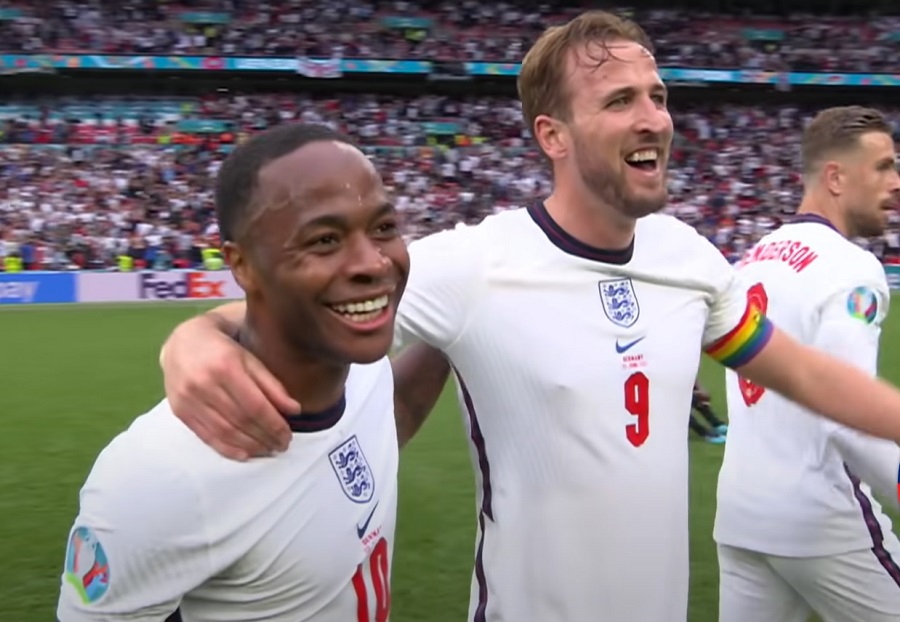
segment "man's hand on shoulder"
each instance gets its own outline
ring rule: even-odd
[[[192,319],[180,325],[171,335],[160,358],[167,398],[175,415],[203,441],[225,457],[241,460],[285,450],[292,437],[284,415],[299,413],[301,406],[289,396],[279,381],[253,356],[222,330],[214,319],[204,315]]]

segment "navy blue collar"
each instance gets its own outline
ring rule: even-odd
[[[831,221],[817,214],[807,213],[797,215],[791,220],[791,224],[808,223],[814,223],[826,226],[843,236],[843,235]]]
[[[331,428],[339,422],[345,412],[346,406],[346,392],[343,392],[339,400],[334,404],[321,411],[316,412],[304,411],[297,415],[285,415],[285,418],[289,424],[291,431],[295,433],[309,433],[323,431]],[[244,345],[241,341],[240,332],[234,338],[239,345]],[[301,403],[301,410],[303,406]]]
[[[329,429],[338,423],[344,414],[346,406],[346,394],[342,394],[341,398],[336,403],[322,411],[314,412],[302,412],[298,415],[291,415],[285,416],[293,433],[300,433],[317,432]]]
[[[547,211],[543,201],[529,207],[528,212],[534,222],[542,231],[551,243],[564,252],[578,257],[607,264],[624,265],[632,260],[634,249],[634,237],[628,246],[623,249],[605,249],[592,246],[580,241],[564,230],[555,222]]]

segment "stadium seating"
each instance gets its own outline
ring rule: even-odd
[[[547,170],[524,127],[518,102],[508,97],[389,96],[373,94],[246,94],[222,92],[204,97],[95,96],[5,97],[0,105],[0,256],[24,251],[27,268],[100,269],[114,267],[119,253],[133,254],[138,264],[159,267],[198,266],[202,247],[217,242],[210,187],[218,166],[230,149],[250,133],[281,122],[297,120],[326,123],[356,138],[372,155],[404,212],[410,239],[461,222],[475,222],[491,212],[528,205],[551,191]],[[237,0],[195,0],[178,5],[142,0],[96,0],[86,9],[74,2],[52,0],[45,3],[0,2],[0,51],[195,54],[328,54],[369,58],[517,60],[543,26],[574,14],[575,8],[543,10],[536,3],[511,5],[420,1],[374,6],[360,0],[300,0],[268,4]],[[813,111],[793,106],[683,105],[673,108],[677,132],[670,169],[670,212],[691,223],[733,258],[796,208],[800,187],[796,172],[800,130]],[[882,68],[900,56],[899,19],[862,20],[799,16],[782,21],[656,11],[636,15],[657,42],[661,63],[685,67],[734,67],[785,70]],[[865,242],[886,262],[900,257],[900,221],[882,239]],[[900,109],[885,110],[900,129]]]
[[[543,28],[573,15],[583,8],[576,3],[550,5],[536,2],[497,3],[417,1],[378,5],[363,0],[256,2],[248,0],[216,0],[170,4],[147,0],[103,0],[91,4],[101,10],[77,10],[77,3],[64,0],[40,2],[6,2],[0,10],[0,52],[25,52],[36,53],[85,51],[94,53],[337,56],[348,58],[421,59],[517,62]],[[687,67],[746,68],[779,71],[791,66],[794,70],[895,71],[900,51],[900,18],[830,18],[800,14],[785,20],[746,17],[739,20],[721,16],[657,10],[632,12],[656,42],[660,64]]]
[[[215,242],[210,188],[216,167],[236,139],[269,123],[298,119],[328,123],[358,139],[372,154],[407,216],[411,239],[461,221],[474,222],[492,211],[524,206],[546,195],[550,188],[546,170],[529,141],[515,100],[497,98],[454,100],[428,96],[380,102],[378,96],[345,96],[324,98],[240,95],[216,99],[140,100],[103,99],[55,102],[51,114],[46,103],[19,101],[0,107],[0,118],[16,127],[0,135],[6,156],[0,170],[0,224],[7,232],[5,253],[34,229],[43,236],[58,237],[58,226],[77,236],[79,256],[65,266],[97,267],[112,266],[117,253],[127,247],[137,208],[141,234],[179,240],[180,247],[171,250],[172,260],[200,262],[195,246]],[[671,166],[670,212],[698,227],[732,257],[796,208],[800,188],[796,172],[799,131],[811,112],[791,107],[723,107],[675,110],[678,131]],[[898,232],[892,229],[872,250],[893,256],[899,251]],[[431,133],[440,122],[458,125],[450,138]],[[260,106],[281,111],[268,119],[244,113]],[[77,121],[75,130],[56,133],[70,118]],[[75,253],[73,245],[59,240],[67,254]],[[451,105],[460,111],[454,118],[446,115]],[[194,137],[188,141],[175,140],[181,133]],[[895,122],[900,119],[900,110],[890,111]],[[136,179],[143,185],[138,191],[131,186]],[[111,233],[121,244],[108,241]],[[59,256],[43,253],[48,260]]]

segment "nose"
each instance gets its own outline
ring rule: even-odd
[[[366,235],[361,234],[355,237],[349,245],[345,267],[348,275],[353,279],[365,282],[372,282],[389,277],[392,266],[392,261],[382,251],[381,247]]]
[[[645,95],[640,98],[639,104],[635,108],[636,112],[635,129],[640,132],[645,133],[651,133],[655,135],[661,135],[665,133],[672,124],[671,116],[666,107],[653,97],[649,95]]]
[[[890,188],[890,192],[896,195],[896,194],[900,193],[900,171],[894,168],[893,174],[891,178]]]

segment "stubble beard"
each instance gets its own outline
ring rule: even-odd
[[[664,175],[662,191],[639,196],[629,190],[623,171],[618,173],[608,162],[603,162],[601,158],[594,158],[588,155],[591,151],[576,137],[576,164],[583,183],[595,197],[616,211],[630,218],[638,219],[660,211],[665,207],[668,197]]]

